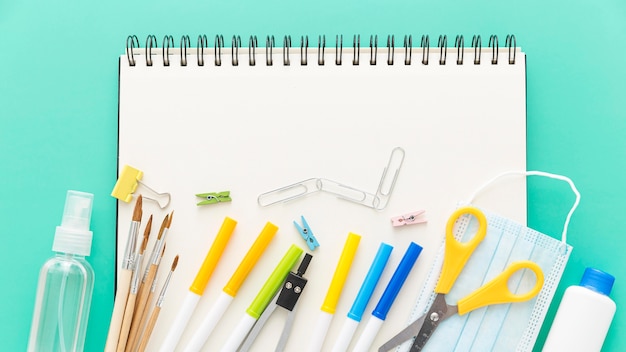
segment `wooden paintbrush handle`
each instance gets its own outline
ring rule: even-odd
[[[125,351],[130,352],[137,342],[138,336],[140,333],[140,322],[146,306],[147,302],[147,298],[151,290],[151,287],[156,275],[157,265],[151,264],[145,281],[142,286],[141,292],[137,299],[134,315],[132,321],[126,349]]]
[[[142,337],[138,348],[138,352],[144,352],[146,348],[148,342],[157,320],[159,314],[161,309],[161,307],[157,306],[156,305],[153,311],[147,324],[146,328]]]
[[[105,347],[105,352],[112,352],[116,350],[119,339],[123,317],[130,289],[130,283],[132,275],[132,270],[123,269],[119,272],[118,279],[118,286],[115,297],[115,301],[108,334]]]
[[[154,292],[150,291],[147,298],[146,302],[147,302],[144,309],[141,313],[137,312],[137,314],[140,314],[139,327],[139,332],[136,337],[137,343],[138,345],[139,341],[139,337],[141,334],[142,329],[145,325],[148,318],[149,309],[148,308],[154,294]]]
[[[121,329],[120,333],[120,337],[117,346],[117,352],[121,352],[125,351],[129,333],[134,311],[136,299],[137,298],[136,294],[131,293],[128,298],[125,311]]]

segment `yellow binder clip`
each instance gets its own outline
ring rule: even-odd
[[[168,193],[160,193],[147,186],[145,183],[141,182],[143,175],[142,171],[128,165],[125,165],[121,172],[119,177],[112,191],[111,196],[128,203],[132,200],[132,195],[136,190],[139,184],[143,185],[145,187],[158,197],[166,199],[165,204],[162,205],[160,201],[154,198],[143,196],[143,198],[156,202],[162,209],[168,206],[172,196]]]

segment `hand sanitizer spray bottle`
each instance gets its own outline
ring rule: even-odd
[[[85,337],[94,282],[94,272],[90,264],[84,258],[90,254],[92,238],[92,233],[89,229],[93,199],[93,195],[88,193],[73,191],[68,191],[61,225],[57,226],[52,249],[56,254],[43,265],[40,272],[39,281],[28,347],[28,351],[83,351]]]
[[[545,343],[543,352],[558,352],[565,351],[572,352],[579,351],[589,352],[600,351],[608,331],[616,310],[616,303],[609,297],[614,281],[614,277],[597,269],[587,268],[584,273],[579,286],[571,286],[566,289]]]

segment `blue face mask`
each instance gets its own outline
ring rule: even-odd
[[[580,196],[572,181],[567,177],[535,171],[516,173],[507,173],[497,176],[478,190],[470,200],[470,204],[482,190],[501,177],[515,174],[527,176],[532,175],[548,177],[568,182],[576,196],[576,200],[567,217],[561,239],[558,240],[510,220],[481,209],[486,214],[488,227],[486,237],[471,256],[446,299],[449,304],[454,303],[498,275],[511,263],[520,260],[529,260],[539,264],[545,276],[544,285],[537,296],[529,301],[519,303],[494,305],[481,308],[464,315],[454,315],[441,324],[430,339],[423,350],[440,352],[453,351],[532,351],[538,334],[570,255],[572,247],[566,243],[567,228],[572,214],[578,205]],[[442,245],[412,312],[409,324],[427,312],[435,297],[434,291],[443,263],[443,245]],[[515,274],[508,282],[510,291],[520,294],[527,292],[534,286],[535,280],[534,274],[526,269]],[[467,242],[477,231],[477,221],[474,217],[468,216],[457,221],[454,232],[456,238],[462,242]],[[400,351],[407,351],[411,346],[411,341],[401,345]]]

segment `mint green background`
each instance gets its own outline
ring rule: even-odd
[[[577,283],[586,265],[597,267],[617,276],[612,296],[619,308],[605,344],[604,351],[626,350],[626,315],[623,304],[626,300],[626,231],[622,223],[626,216],[626,4],[623,0],[587,1],[366,1],[204,1],[192,2],[160,1],[0,1],[0,8],[0,199],[2,289],[0,293],[0,324],[2,351],[20,351],[26,348],[39,268],[50,255],[54,229],[60,222],[67,188],[95,193],[92,227],[94,234],[91,261],[97,277],[86,345],[88,351],[103,350],[113,301],[115,201],[109,194],[116,180],[116,167],[118,56],[124,51],[126,35],[137,34],[143,44],[147,34],[155,34],[159,40],[166,34],[191,36],[193,45],[198,34],[213,36],[219,32],[229,39],[232,34],[265,36],[290,34],[294,36],[326,34],[333,44],[335,34],[381,37],[430,34],[433,46],[438,34],[447,34],[450,46],[457,33],[469,38],[480,33],[485,41],[490,34],[498,34],[503,46],[505,34],[514,33],[527,55],[528,168],[569,175],[577,184],[583,199],[571,222],[569,241],[575,248],[540,337],[541,346],[565,287]],[[529,180],[529,225],[551,235],[558,235],[573,197],[566,186],[555,181]]]

